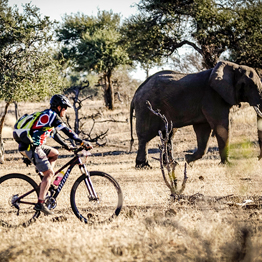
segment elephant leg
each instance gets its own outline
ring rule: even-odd
[[[144,139],[140,138],[139,137],[139,142],[137,155],[136,160],[136,168],[142,168],[149,167],[150,169],[150,165],[148,164],[147,153],[147,145],[148,141]]]
[[[206,152],[207,151],[208,141],[210,137],[211,132],[211,128],[209,124],[208,123],[204,123],[202,124],[197,124],[193,125],[194,130],[196,134],[197,141],[197,145],[198,147],[195,153],[193,154],[186,154],[185,157],[187,163],[189,163],[197,160],[203,157],[203,156]]]
[[[258,140],[260,151],[260,153],[258,157],[258,160],[262,159],[262,117],[261,119],[258,115],[257,117],[257,121],[258,135]]]
[[[260,130],[258,130],[258,140],[260,151],[260,153],[258,157],[258,160],[262,159],[262,131]]]
[[[229,163],[228,156],[229,135],[228,130],[228,125],[219,125],[215,127],[215,133],[217,140],[219,149],[219,153],[221,158],[221,162],[222,164]]]

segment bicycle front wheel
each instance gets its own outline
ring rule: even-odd
[[[33,209],[38,200],[38,186],[34,180],[27,176],[22,174],[14,173],[0,177],[0,225],[7,227],[16,227],[21,225],[25,227],[29,225],[39,217],[40,212]]]
[[[98,197],[96,200],[91,197],[87,188],[86,181],[87,178],[85,174],[79,177],[75,182],[72,188],[70,197],[71,205],[75,215],[84,223],[101,223],[110,222],[114,218],[119,215],[123,204],[123,197],[121,189],[119,185],[114,178],[107,174],[103,172],[95,171],[91,171],[90,174],[93,187]]]

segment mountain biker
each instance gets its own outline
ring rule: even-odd
[[[69,128],[66,125],[61,118],[65,116],[68,107],[73,107],[65,95],[55,94],[50,101],[50,108],[40,112],[40,115],[36,119],[30,129],[30,133],[34,144],[30,145],[23,143],[19,143],[19,151],[25,156],[30,159],[33,164],[35,165],[38,172],[42,172],[43,178],[40,187],[38,202],[34,208],[36,211],[40,211],[47,215],[53,214],[44,203],[45,201],[45,197],[51,184],[52,179],[54,175],[54,167],[59,154],[58,150],[43,144],[46,142],[46,138],[51,134],[53,139],[69,151],[73,149],[73,147],[66,144],[58,133],[57,131],[61,131],[70,138],[83,145],[83,144],[92,149],[92,145],[88,142],[81,139]]]

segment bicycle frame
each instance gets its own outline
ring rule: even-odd
[[[51,197],[55,199],[56,199],[61,191],[67,180],[72,170],[75,165],[79,165],[79,170],[80,168],[81,173],[86,175],[85,183],[90,196],[90,200],[99,200],[92,183],[90,177],[89,173],[85,165],[86,164],[83,164],[81,159],[81,155],[76,154],[84,148],[79,148],[79,149],[75,151],[75,157],[68,162],[55,172],[55,176],[61,171],[67,167],[68,167],[67,171],[65,173],[57,189],[54,189],[55,194]],[[33,203],[20,200],[22,199],[36,190],[33,189],[17,198],[12,201],[12,203],[14,206],[20,203],[32,205],[34,205],[37,203]],[[40,189],[40,184],[39,187]]]
[[[72,170],[75,165],[79,165],[79,168],[82,174],[86,174],[85,184],[86,184],[88,191],[92,200],[97,200],[98,198],[91,181],[89,173],[85,165],[84,163],[83,165],[80,155],[75,154],[77,155],[71,160],[55,172],[55,176],[61,171],[67,167],[68,166],[69,166],[58,187],[53,197],[56,199],[61,191]]]

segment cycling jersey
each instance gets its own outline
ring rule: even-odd
[[[39,146],[45,144],[47,136],[48,137],[52,132],[52,138],[60,144],[65,147],[67,147],[67,144],[63,142],[62,138],[61,137],[57,132],[57,131],[61,131],[65,134],[70,138],[78,142],[82,142],[82,140],[78,137],[76,133],[74,132],[64,124],[62,120],[58,115],[57,113],[50,109],[45,109],[47,110],[42,111],[38,118],[35,121],[31,128],[30,133],[33,141],[33,145],[35,146]],[[18,146],[20,151],[27,150],[24,148],[29,146],[22,143]]]

